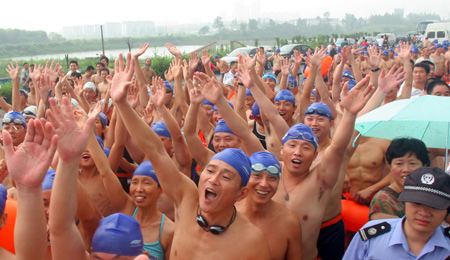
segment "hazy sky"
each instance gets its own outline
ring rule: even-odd
[[[231,20],[235,18],[235,0],[216,1],[186,0],[144,1],[140,0],[110,1],[90,0],[66,1],[47,0],[43,1],[29,0],[19,1],[2,1],[2,13],[0,17],[0,28],[15,28],[29,30],[43,30],[49,32],[60,32],[63,26],[71,26],[93,24],[103,24],[107,22],[138,21],[154,21],[157,25],[170,22],[187,23],[212,22],[216,16],[221,16],[226,20]],[[280,1],[260,0],[252,0],[248,1],[238,0],[242,5],[249,7],[259,1],[261,17],[270,17],[277,20],[283,17],[288,19],[305,18],[311,18],[322,16],[326,12],[330,12],[330,18],[343,18],[346,13],[353,13],[357,17],[368,17],[375,14],[393,13],[395,8],[404,8],[405,16],[409,13],[435,13],[439,15],[445,20],[450,20],[450,1],[446,0],[423,1],[399,0],[355,1],[343,0],[339,1],[333,0],[311,1],[289,0]]]

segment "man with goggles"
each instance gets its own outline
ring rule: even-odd
[[[265,151],[261,151],[253,154],[250,158],[252,166],[251,165],[252,172],[247,186],[249,190],[247,197],[241,202],[237,203],[237,210],[248,218],[251,222],[262,230],[269,244],[271,259],[298,259],[302,253],[301,246],[301,234],[300,223],[297,216],[293,212],[271,199],[278,188],[281,172],[281,167],[278,161],[274,155]]]
[[[23,115],[18,112],[14,111],[11,111],[4,115],[4,117],[2,123],[2,129],[9,132],[12,138],[14,147],[15,146],[17,146],[23,142],[25,138],[26,130],[26,121]]]
[[[357,113],[364,107],[373,91],[372,87],[367,85],[369,78],[365,78],[351,92],[347,92],[348,85],[344,86],[342,93],[342,105],[344,109],[342,120],[333,135],[333,141],[323,153],[321,161],[315,167],[311,168],[320,148],[319,142],[312,129],[306,125],[302,124],[295,125],[289,129],[282,140],[281,154],[283,158],[283,169],[281,180],[283,185],[279,185],[278,190],[273,199],[285,206],[296,214],[301,222],[303,259],[310,260],[314,259],[318,256],[317,243],[320,230],[331,195],[332,190],[337,180],[346,148],[350,141],[352,134]],[[326,116],[325,110],[320,112]]]

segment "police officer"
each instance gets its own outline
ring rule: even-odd
[[[450,206],[450,177],[442,169],[431,167],[422,167],[410,173],[406,178],[404,186],[404,190],[399,197],[399,200],[405,203],[405,217],[398,219],[389,219],[373,221],[366,224],[353,239],[345,254],[343,259],[419,259],[423,260],[428,259],[446,259],[450,254],[450,228],[446,229],[441,225],[449,214]]]

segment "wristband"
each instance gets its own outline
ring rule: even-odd
[[[371,69],[372,72],[376,72],[380,70],[380,68],[375,68],[377,69]]]

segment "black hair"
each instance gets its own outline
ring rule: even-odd
[[[23,65],[24,67],[26,64],[30,64],[28,62],[24,62]]]
[[[69,65],[70,64],[72,64],[73,63],[77,65],[78,66],[79,65],[78,62],[79,61],[74,60],[70,61]]]
[[[230,67],[231,66],[238,63],[237,61],[231,61],[230,63]]]
[[[428,60],[424,60],[419,63],[422,63],[430,65],[429,66],[433,65],[433,67],[435,67],[435,63],[431,62],[433,61]],[[431,66],[430,69],[431,71]]]
[[[101,60],[105,59],[108,65],[109,63],[109,58],[105,56],[103,56],[99,59]]]
[[[429,65],[430,64],[420,62],[420,63],[415,64],[413,67],[413,71],[414,69],[414,68],[418,67],[420,68],[424,68],[426,72],[426,74],[429,74],[431,69]]]
[[[90,67],[89,65],[86,69],[86,71],[88,71],[94,70],[94,67],[90,65]]]
[[[423,166],[430,166],[431,162],[429,156],[428,150],[423,141],[413,138],[407,137],[402,138],[397,138],[392,141],[386,152],[386,160],[390,166],[393,159],[402,157],[409,154],[414,155],[422,162]]]
[[[100,72],[105,71],[107,71],[108,76],[110,73],[109,69],[108,68],[104,68],[100,70]]]
[[[427,80],[426,86],[425,84],[425,89],[427,93],[427,94],[431,94],[433,90],[436,86],[441,85],[446,86],[450,91],[450,86],[444,81],[437,79],[433,79],[433,80],[429,82]]]
[[[105,67],[104,63],[100,62],[97,62],[96,65],[100,65],[104,68]]]
[[[83,76],[79,73],[77,72],[73,72],[69,75],[72,77],[75,77],[79,79],[80,78]]]

